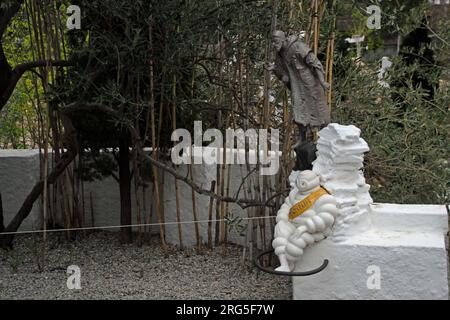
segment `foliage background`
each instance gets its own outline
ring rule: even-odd
[[[144,112],[149,103],[148,88],[143,87],[141,92],[125,90],[111,79],[126,81],[131,72],[133,88],[139,79],[146,83],[149,44],[145,29],[152,17],[156,29],[153,49],[158,59],[155,92],[157,101],[167,105],[176,104],[178,127],[192,128],[193,120],[201,119],[210,126],[226,127],[227,123],[218,119],[218,110],[225,106],[233,106],[234,124],[240,127],[261,127],[261,103],[259,96],[264,83],[264,64],[271,56],[266,52],[274,9],[278,27],[295,33],[306,28],[308,1],[281,1],[275,9],[272,1],[180,1],[143,1],[94,0],[87,2],[79,1],[81,6],[85,5],[90,15],[83,21],[90,32],[67,33],[67,53],[79,61],[82,67],[86,57],[95,58],[105,74],[95,83],[86,69],[72,70],[63,86],[52,89],[51,98],[66,102],[79,94],[92,102],[107,102],[117,107],[124,104],[132,107],[127,114],[132,119]],[[332,118],[334,122],[357,125],[372,149],[366,159],[365,174],[372,187],[371,193],[376,202],[419,203],[444,203],[449,201],[450,161],[449,126],[449,87],[450,23],[444,20],[435,31],[437,35],[431,46],[435,54],[435,61],[429,65],[419,62],[408,66],[400,57],[393,58],[394,66],[388,74],[388,83],[403,83],[386,89],[377,83],[378,62],[357,63],[352,54],[343,49],[336,50]],[[339,32],[337,42],[342,43],[343,39],[356,32],[367,32],[369,50],[383,47],[383,39],[394,32],[406,35],[422,22],[427,1],[348,1],[338,1],[336,14],[340,16],[353,15],[353,29],[348,32]],[[21,81],[8,105],[0,114],[0,147],[5,148],[26,148],[42,146],[42,112],[36,106],[43,89],[33,90],[35,75],[28,73]],[[22,12],[14,21],[3,40],[5,52],[14,65],[31,59],[30,40],[26,14]],[[378,3],[383,9],[382,29],[375,31],[361,28],[363,10],[368,3]],[[275,100],[270,122],[273,127],[283,127],[283,108],[286,103],[286,90],[275,81],[272,90]],[[320,52],[319,57],[323,59],[332,18],[327,10],[321,24]],[[170,118],[159,113],[162,109],[156,108],[156,117],[161,119],[161,143],[170,146]],[[418,72],[435,82],[433,98],[412,80]],[[238,89],[236,71],[243,60],[246,65],[246,89]],[[171,80],[175,74],[178,80],[176,102],[171,96]],[[224,41],[223,56],[217,57],[217,41]],[[195,71],[195,95],[188,89]],[[288,142],[289,136],[282,137],[283,144]],[[114,28],[115,24],[125,27],[121,30]]]

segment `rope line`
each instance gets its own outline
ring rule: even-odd
[[[209,219],[207,220],[197,220],[187,221],[173,222],[155,223],[141,224],[119,225],[93,227],[70,228],[66,228],[41,230],[18,231],[14,232],[6,232],[0,233],[0,236],[5,235],[25,234],[46,233],[54,232],[75,231],[89,230],[110,229],[114,229],[131,227],[150,226],[170,225],[187,224],[201,223],[214,222],[223,222],[230,221],[230,219]],[[273,216],[255,217],[240,218],[239,217],[240,221],[247,220],[252,220],[273,218],[277,217],[272,215]]]

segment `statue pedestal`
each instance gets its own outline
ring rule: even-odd
[[[445,206],[424,205],[375,204],[370,206],[368,228],[356,234],[341,237],[335,242],[332,238],[326,239],[306,250],[297,265],[295,271],[309,270],[321,265],[324,259],[329,259],[329,266],[318,274],[307,277],[293,277],[293,298],[301,300],[318,299],[448,299],[448,259],[445,244],[445,236],[448,230],[448,219]],[[378,275],[372,270],[379,270],[379,288],[374,287],[374,278]]]
[[[325,258],[329,260],[329,266],[320,273],[307,277],[293,277],[293,291],[294,299],[448,299],[448,260],[445,241],[448,230],[448,218],[445,206],[423,205],[373,204],[362,172],[364,155],[369,149],[367,144],[360,136],[360,130],[354,126],[344,126],[337,124],[331,124],[319,132],[319,139],[317,145],[317,159],[313,165],[313,171],[320,175],[322,184],[337,200],[340,213],[337,217],[331,236],[305,250],[301,260],[297,262],[295,271],[310,270],[320,266]]]

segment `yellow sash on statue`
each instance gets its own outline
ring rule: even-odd
[[[320,187],[320,189],[312,193],[302,200],[297,203],[293,206],[291,208],[289,214],[289,219],[292,220],[301,215],[310,208],[311,208],[316,201],[322,196],[326,194],[329,194],[327,190],[326,190],[322,187]]]

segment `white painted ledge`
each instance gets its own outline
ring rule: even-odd
[[[293,277],[293,299],[300,299],[444,299],[448,299],[448,259],[445,244],[445,237],[448,230],[448,218],[445,206],[424,205],[373,204],[369,214],[369,228],[358,233],[347,237],[338,242],[334,242],[331,238],[323,241],[305,251],[304,255],[297,265],[296,272],[317,268],[325,259],[329,259],[329,266],[321,273],[307,277]],[[381,277],[380,289],[368,289],[367,281],[371,275],[366,272],[369,266],[379,266]]]
[[[444,233],[448,230],[447,215],[446,209],[444,205],[410,205],[388,204],[382,204],[376,203],[371,206],[371,215],[372,225],[377,228],[393,230],[403,230],[407,231],[416,230],[420,232],[440,232]]]

